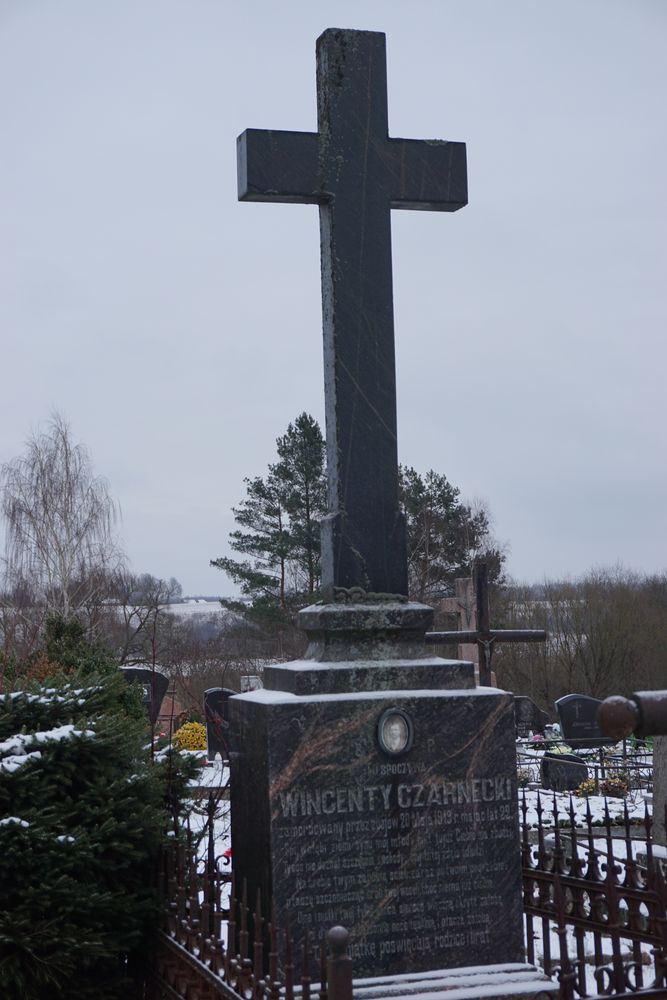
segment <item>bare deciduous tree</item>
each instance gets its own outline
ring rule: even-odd
[[[580,693],[602,698],[612,693],[629,694],[633,691],[661,687],[667,655],[667,574],[646,577],[617,566],[610,569],[594,569],[578,580],[549,581],[532,588],[507,587],[495,610],[495,619],[510,627],[546,628],[550,639],[542,646],[502,646],[495,661],[499,684],[518,694],[528,694],[553,715],[553,701],[567,694]]]
[[[146,573],[138,575],[125,571],[117,574],[112,592],[114,612],[114,623],[107,623],[107,639],[116,650],[121,664],[126,665],[148,664],[153,666],[164,661],[171,642],[169,623],[172,617],[168,615],[169,604],[182,595],[181,584],[173,577],[168,580],[160,579]]]
[[[111,573],[117,570],[123,560],[113,531],[119,515],[118,506],[110,494],[106,480],[93,474],[89,453],[84,446],[73,442],[68,424],[60,414],[54,414],[45,430],[34,433],[28,440],[25,454],[4,465],[0,473],[1,503],[6,522],[6,584],[8,588],[28,587],[35,601],[47,609],[68,616],[79,609],[88,607],[103,590]]]

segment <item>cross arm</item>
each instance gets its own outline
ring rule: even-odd
[[[435,140],[390,139],[385,146],[388,156],[387,168],[389,176],[391,208],[453,212],[463,207],[468,203],[466,143]]]
[[[463,630],[426,633],[425,640],[427,644],[466,643],[473,643],[478,641],[511,642],[544,642],[547,638],[547,632],[543,630],[525,630],[519,629],[495,630],[491,629],[487,634],[476,630]]]
[[[320,203],[323,199],[319,178],[318,135],[314,133],[248,129],[237,138],[238,199],[245,201],[300,203]]]

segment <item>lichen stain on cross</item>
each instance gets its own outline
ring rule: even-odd
[[[325,600],[331,600],[337,588],[361,587],[365,592],[407,595],[407,565],[404,518],[399,508],[390,208],[455,211],[468,203],[465,143],[389,138],[388,128],[385,35],[379,32],[327,29],[317,41],[318,133],[247,129],[238,139],[239,200],[319,204],[320,218],[326,424],[329,512],[322,523],[322,581]]]

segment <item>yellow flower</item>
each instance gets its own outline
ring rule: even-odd
[[[181,726],[174,734],[173,741],[178,749],[194,751],[206,750],[207,746],[206,737],[206,730],[203,724],[196,722],[189,722]]]

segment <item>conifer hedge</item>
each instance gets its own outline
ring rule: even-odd
[[[102,1000],[140,995],[141,965],[148,952],[151,929],[155,926],[159,903],[153,886],[155,866],[165,828],[165,765],[152,764],[147,748],[147,725],[137,691],[129,687],[112,661],[98,648],[87,647],[78,623],[50,622],[47,649],[60,671],[44,685],[0,694],[0,980],[3,996],[32,1000],[53,998]]]

